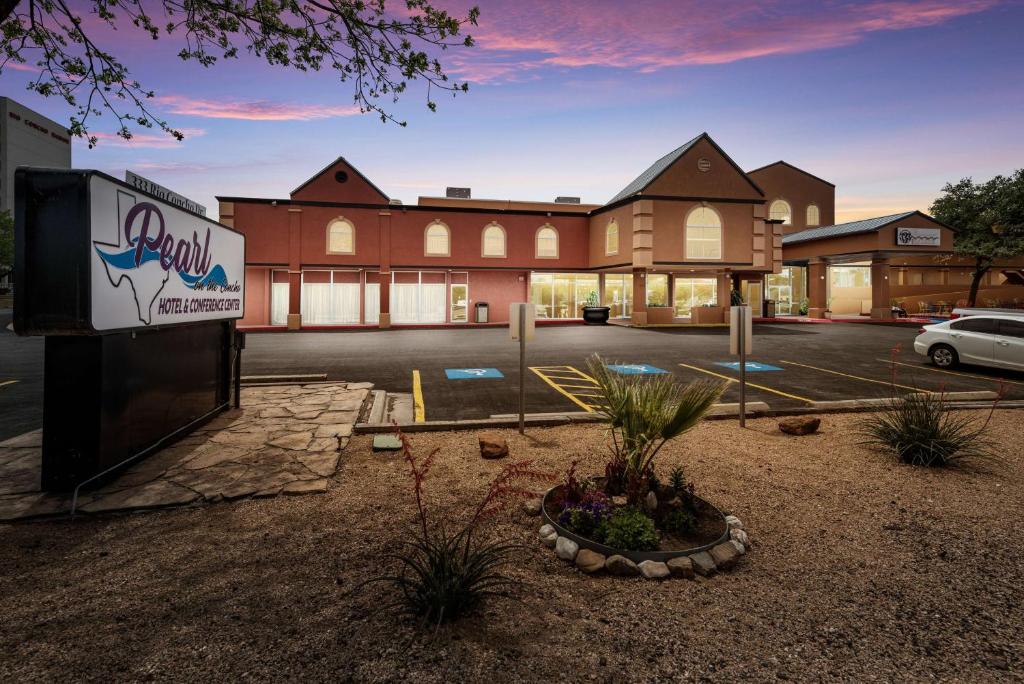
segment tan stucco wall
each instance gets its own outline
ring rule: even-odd
[[[613,210],[596,214],[589,218],[589,266],[594,267],[600,267],[632,263],[633,231],[633,214],[632,205],[628,204]],[[618,253],[613,255],[605,255],[606,228],[612,219],[615,219],[619,228],[619,246]]]
[[[709,198],[730,198],[763,200],[761,194],[751,185],[743,174],[737,170],[705,138],[695,144],[687,153],[644,190],[645,195],[679,196]],[[704,172],[699,170],[698,163],[701,157],[711,162],[710,171]]]
[[[727,266],[735,270],[749,269],[752,262],[753,246],[754,205],[746,203],[720,203],[709,202],[704,203],[718,212],[723,221],[723,242],[722,259],[716,261],[723,266],[693,266],[701,270],[713,270]],[[714,260],[687,260],[685,254],[685,220],[688,213],[703,203],[660,200],[654,202],[654,237],[653,252],[655,264],[669,262],[686,262],[690,261],[709,262]]]

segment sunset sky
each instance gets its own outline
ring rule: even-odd
[[[605,1],[563,3],[535,0],[481,0],[481,25],[472,31],[478,46],[449,52],[444,59],[451,75],[471,82],[470,92],[455,99],[440,98],[437,113],[427,111],[424,90],[413,85],[395,111],[410,124],[404,129],[353,109],[350,88],[327,73],[301,74],[244,57],[206,69],[175,57],[182,45],[173,37],[153,42],[131,27],[98,35],[105,48],[121,56],[144,86],[157,92],[154,108],[188,136],[181,144],[156,131],[142,131],[131,144],[110,135],[116,127],[110,115],[92,121],[102,140],[95,151],[76,143],[74,166],[101,169],[121,177],[128,167],[204,204],[216,215],[215,195],[282,197],[338,155],[345,156],[388,194],[411,203],[420,195],[442,195],[446,185],[472,186],[474,197],[551,200],[557,195],[579,195],[586,202],[604,203],[657,158],[705,130],[746,170],[783,159],[837,184],[837,221],[926,208],[945,182],[967,176],[983,179],[1024,166],[1024,4],[1015,0],[933,0],[765,2]],[[45,100],[23,90],[30,73],[21,68],[0,75],[0,92],[61,122],[71,114],[57,99]],[[436,0],[439,6],[462,12],[469,3]]]

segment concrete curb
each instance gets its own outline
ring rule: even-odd
[[[273,375],[243,376],[239,379],[242,385],[261,385],[265,384],[269,385],[280,384],[308,384],[326,381],[327,374],[297,374],[295,375]]]

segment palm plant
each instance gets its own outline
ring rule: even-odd
[[[603,399],[599,411],[609,425],[613,443],[613,459],[607,473],[613,487],[625,490],[631,503],[637,503],[647,493],[644,485],[650,476],[654,459],[666,442],[692,429],[719,399],[724,388],[724,383],[700,380],[682,386],[671,374],[659,375],[648,378],[621,375],[610,369],[596,354],[588,362],[590,373],[596,382]]]

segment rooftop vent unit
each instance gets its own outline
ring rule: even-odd
[[[471,188],[455,187],[447,187],[446,192],[446,198],[471,199]]]
[[[389,205],[394,206],[402,206],[402,203],[403,204],[401,199],[389,199]]]
[[[581,204],[581,197],[559,196],[554,199],[555,203],[566,204]]]

